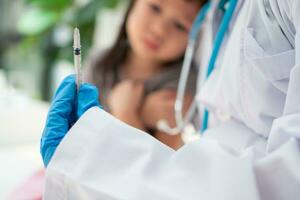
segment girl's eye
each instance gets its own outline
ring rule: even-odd
[[[158,5],[153,3],[149,5],[151,10],[155,13],[161,13],[161,7]]]
[[[182,32],[187,32],[188,30],[187,29],[182,23],[178,22],[174,22],[174,25],[176,29]]]

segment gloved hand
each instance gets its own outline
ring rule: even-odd
[[[77,95],[75,77],[76,76],[72,75],[65,78],[57,90],[52,101],[48,114],[45,127],[42,135],[41,142],[40,150],[45,166],[47,166],[57,147],[68,131],[81,115],[90,108],[96,106],[101,107],[98,100],[98,89],[94,86],[88,83],[82,84]]]

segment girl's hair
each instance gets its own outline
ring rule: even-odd
[[[112,83],[115,84],[118,80],[118,70],[121,65],[125,59],[127,55],[127,53],[130,47],[129,45],[128,38],[126,31],[126,25],[128,18],[129,14],[134,6],[135,0],[131,0],[129,4],[122,23],[120,29],[119,33],[116,40],[114,44],[104,56],[99,59],[97,59],[95,63],[92,63],[96,66],[93,66],[94,71],[93,74],[94,77],[100,77],[97,74],[101,76],[101,81],[103,85],[102,87],[106,87],[108,83],[107,77],[111,77],[112,79]],[[199,3],[200,7],[204,4],[208,2],[208,0],[183,0],[185,1]],[[166,66],[170,65],[174,63],[181,62],[183,58],[183,54],[179,59],[166,63]]]

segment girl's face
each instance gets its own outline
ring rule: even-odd
[[[168,62],[177,59],[182,56],[187,45],[188,35],[190,29],[200,7],[198,3],[192,1],[190,2],[183,0],[136,0],[136,1],[128,17],[126,28],[128,37],[133,53],[142,58],[159,62]]]

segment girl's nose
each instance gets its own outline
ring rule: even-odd
[[[160,39],[166,37],[169,31],[168,32],[169,27],[168,23],[164,20],[157,20],[154,22],[153,23],[151,27],[151,31],[154,36]]]

